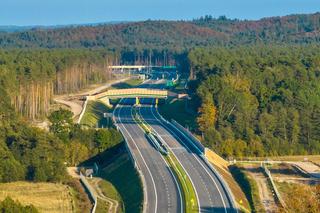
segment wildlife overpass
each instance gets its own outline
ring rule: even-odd
[[[139,102],[140,98],[154,98],[156,99],[156,103],[157,105],[159,99],[166,99],[168,96],[168,91],[166,90],[153,89],[139,88],[132,88],[128,89],[113,89],[97,94],[89,96],[87,96],[87,100],[100,100],[106,104],[106,105],[110,106],[110,99],[127,98],[135,98],[136,100],[136,105],[139,105],[140,101]]]

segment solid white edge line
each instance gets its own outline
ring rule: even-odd
[[[170,167],[162,155],[158,152],[160,156],[161,156],[168,168],[172,176],[173,177],[178,189],[180,198],[181,212],[182,213],[183,211],[183,206],[182,195],[180,187],[180,185],[179,185],[177,180]],[[140,106],[139,108],[139,112],[141,119],[143,119],[145,121],[141,115],[140,109],[142,108]],[[144,131],[140,125],[138,125],[141,130]]]
[[[171,151],[172,153],[178,161],[181,166],[187,175],[191,182],[192,186],[195,191],[198,205],[198,209],[200,213],[200,202],[197,191],[192,180],[192,179],[189,174],[185,168],[182,164],[178,157],[175,154],[165,141],[160,135],[152,126],[152,125],[149,124],[150,127],[157,133],[159,137],[167,146]],[[140,109],[139,111],[140,117],[146,122],[148,123],[143,117],[141,114]],[[153,106],[149,107],[152,108],[152,107]]]
[[[138,151],[147,169],[152,180],[153,185],[155,194],[155,199],[156,197],[155,204],[155,213],[157,212],[157,200],[158,202],[157,195],[157,190],[155,184],[155,182],[152,175],[150,170],[143,157],[137,145],[136,144],[135,140],[134,140],[129,132],[126,128],[122,123],[121,121],[121,117],[119,116],[118,117],[118,118],[120,122],[119,124],[122,125],[123,128],[127,133],[131,139],[134,143],[134,144]],[[120,112],[122,108],[121,106],[120,109],[118,111],[118,116],[119,114],[120,116]],[[146,195],[147,197],[147,192]]]
[[[197,160],[197,158],[186,145],[183,141],[183,140],[180,141],[183,143],[185,147],[198,162],[205,170],[207,174],[208,174],[210,178],[214,183],[219,193],[221,199],[224,206],[225,212],[227,213],[227,209],[223,198],[220,190],[212,176],[202,164],[198,158]],[[164,121],[159,121],[161,120],[157,118],[153,112],[152,107],[151,110],[152,114],[156,120],[158,120],[164,127],[163,122]],[[184,133],[179,130],[179,129],[175,127],[175,129],[179,131],[182,135],[186,135]],[[175,134],[168,128],[167,128],[170,132],[176,136],[176,138],[180,138]],[[191,142],[192,145],[192,142],[188,137],[184,137]],[[160,115],[158,111],[156,109],[157,114],[159,114]],[[199,150],[196,146],[193,147],[195,147]]]

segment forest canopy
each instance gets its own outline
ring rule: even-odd
[[[319,31],[320,29],[320,13],[313,14],[291,15],[287,16],[266,18],[254,21],[230,19],[224,16],[217,18],[210,16],[206,16],[190,21],[174,21],[152,20],[133,22],[92,26],[64,27],[56,29],[33,29],[20,32],[10,33],[0,32],[0,47],[5,48],[107,48],[110,50],[122,50],[127,48],[140,50],[147,49],[167,50],[171,52],[176,51],[180,52],[195,47],[202,47],[214,45],[228,46],[267,43],[289,43],[293,44],[298,43],[302,44],[315,43],[320,41]]]
[[[214,124],[208,128],[203,122],[199,122],[199,128],[203,133],[205,144],[226,157],[260,156],[269,155],[320,154],[320,54],[318,45],[298,46],[283,46],[259,45],[257,46],[247,46],[232,48],[200,48],[192,50],[189,54],[190,63],[192,67],[195,86],[193,92],[200,98],[202,105],[199,112],[201,116],[216,110],[215,117],[211,116]]]

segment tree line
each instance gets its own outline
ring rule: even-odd
[[[113,53],[101,50],[94,51],[84,50],[0,50],[0,77],[7,91],[10,95],[11,102],[15,109],[21,114],[32,119],[47,115],[53,95],[75,92],[86,87],[91,84],[104,82],[111,78],[111,73],[107,66],[113,64],[117,56]]]
[[[296,46],[258,45],[256,46],[243,46],[231,48],[198,48],[193,50],[188,54],[191,67],[191,78],[194,79],[189,85],[190,90],[199,101],[199,115],[197,121],[199,126],[198,130],[202,134],[205,145],[217,151],[225,157],[233,157],[240,158],[244,156],[284,155],[301,154],[320,154],[320,57],[318,45]]]
[[[49,132],[30,126],[24,118],[17,114],[10,102],[10,98],[3,85],[4,81],[0,81],[0,162],[0,182],[9,182],[22,180],[35,181],[61,182],[66,180],[66,165],[77,165],[91,157],[99,155],[105,150],[110,148],[122,142],[121,134],[114,129],[103,129],[99,130],[91,129],[81,129],[79,126],[72,123],[72,112],[62,109],[52,112],[49,117],[51,124]]]
[[[34,29],[11,33],[0,32],[0,47],[5,48],[107,48],[111,50],[121,50],[127,48],[148,49],[153,48],[161,51],[165,49],[172,51],[182,52],[182,50],[188,50],[193,47],[217,45],[231,46],[238,45],[268,43],[301,43],[306,44],[319,42],[320,38],[318,32],[320,28],[320,13],[312,14],[290,15],[289,16],[264,18],[256,21],[229,19],[223,15],[215,19],[209,15],[189,21],[178,21],[148,20],[144,21],[92,26],[85,26],[42,29]]]

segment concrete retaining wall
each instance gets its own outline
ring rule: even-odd
[[[80,180],[83,184],[89,193],[89,194],[91,198],[94,202],[94,205],[91,211],[91,213],[95,213],[97,205],[97,196],[94,192],[94,191],[91,186],[86,179],[86,178],[80,171]]]

